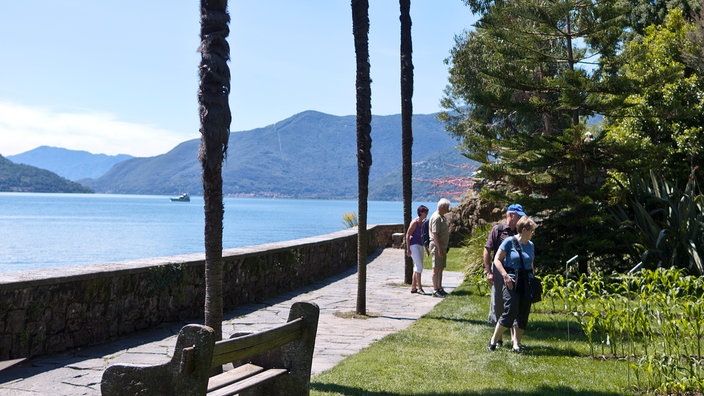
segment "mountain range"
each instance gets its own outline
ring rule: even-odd
[[[281,197],[323,199],[357,199],[356,116],[335,116],[314,111],[306,111],[271,125],[251,131],[231,132],[227,158],[223,166],[223,194],[236,196]],[[11,160],[50,170],[80,183],[99,193],[142,194],[169,195],[187,191],[196,196],[202,194],[201,167],[198,157],[200,139],[193,139],[180,144],[165,154],[146,158],[96,155],[63,149],[42,147],[16,156],[7,156]],[[414,200],[425,200],[438,198],[433,185],[428,180],[449,176],[469,175],[478,164],[462,156],[455,147],[456,141],[443,129],[443,125],[434,114],[413,116],[413,152]],[[372,116],[372,165],[370,171],[369,200],[402,200],[401,167],[401,115]],[[80,170],[95,172],[80,174]]]
[[[85,151],[72,150],[46,146],[41,146],[31,150],[20,154],[8,156],[6,158],[18,164],[25,164],[49,170],[65,178],[75,181],[90,178],[98,178],[105,174],[112,166],[119,162],[132,158],[130,155],[122,154],[112,156],[104,154],[95,154]]]

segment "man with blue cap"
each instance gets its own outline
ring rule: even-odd
[[[512,204],[508,206],[505,220],[494,225],[489,233],[483,254],[483,259],[487,281],[491,286],[491,292],[490,309],[487,322],[491,325],[496,325],[498,318],[503,314],[503,300],[502,295],[503,283],[503,278],[493,264],[493,260],[496,253],[503,240],[516,234],[516,224],[520,218],[526,215],[521,204]]]

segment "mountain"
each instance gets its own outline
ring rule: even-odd
[[[88,193],[92,192],[90,189],[79,184],[66,179],[50,171],[27,165],[21,164],[16,164],[0,155],[0,191],[5,192],[39,192],[62,193]]]
[[[356,116],[335,116],[313,111],[305,111],[272,125],[254,130],[231,133],[227,158],[223,166],[223,193],[227,195],[284,197],[326,199],[357,199]],[[168,195],[186,191],[194,195],[202,195],[201,166],[198,160],[199,138],[184,142],[165,154],[148,158],[133,158],[117,163],[104,175],[94,180],[81,181],[100,193],[149,194]],[[443,128],[443,124],[433,115],[415,115],[413,121],[413,148],[414,176],[431,179],[452,172],[456,174],[469,174],[472,170],[460,170],[457,166],[477,166],[478,164],[463,157],[454,149],[456,142]],[[370,200],[402,200],[401,169],[401,115],[372,117],[372,166],[370,170]],[[414,182],[414,200],[433,197],[432,183]]]
[[[77,181],[84,179],[95,179],[100,177],[105,174],[114,164],[134,157],[123,154],[111,156],[103,154],[93,154],[86,151],[68,150],[68,149],[46,146],[42,146],[20,154],[5,157],[17,164],[25,164],[49,170],[57,174],[70,180]]]

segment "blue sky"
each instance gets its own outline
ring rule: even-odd
[[[25,0],[1,2],[0,9],[0,31],[3,52],[0,64],[0,156],[14,155],[44,145],[113,155],[122,153],[138,156],[151,156],[164,153],[183,141],[200,137],[197,108],[199,24],[199,0]],[[229,102],[233,116],[232,131],[241,131],[267,126],[307,109],[338,115],[355,114],[355,69],[350,0],[229,0],[232,89]],[[454,43],[454,36],[471,27],[475,20],[461,0],[411,0],[414,73],[414,113],[423,114],[441,111],[439,104],[448,75],[444,61]],[[370,54],[372,81],[372,112],[376,115],[400,114],[399,71],[399,6],[396,0],[370,0]]]

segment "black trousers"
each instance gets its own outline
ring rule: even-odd
[[[502,291],[504,306],[504,310],[499,320],[499,324],[504,327],[511,327],[516,320],[519,329],[526,330],[531,306],[531,297],[524,291],[527,289],[527,285],[520,288],[518,284],[514,284],[514,287],[509,290],[505,284]]]

